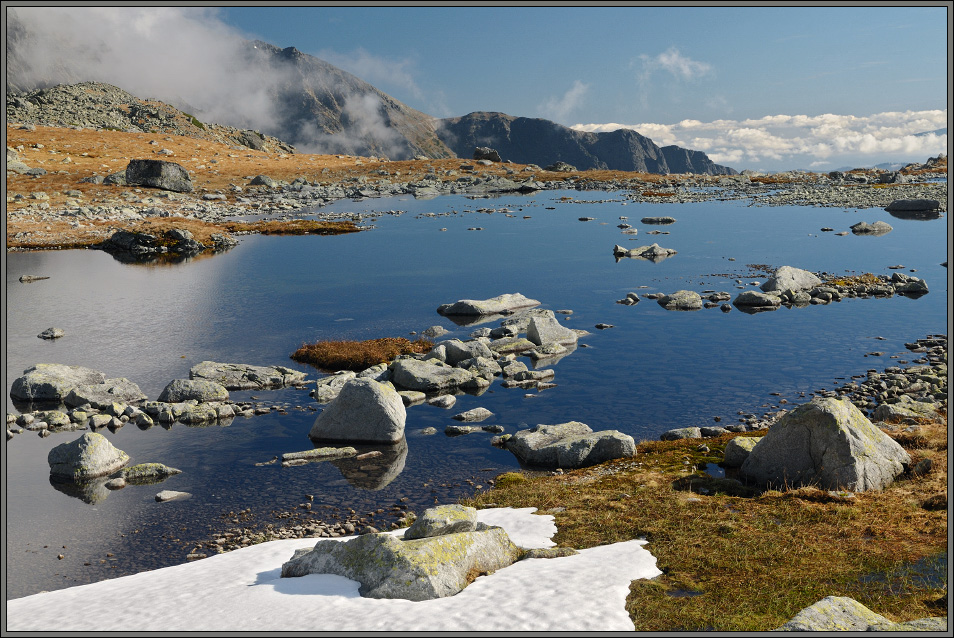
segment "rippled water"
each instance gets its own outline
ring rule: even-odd
[[[654,205],[629,203],[613,193],[569,191],[473,200],[462,197],[345,201],[326,208],[340,212],[407,211],[378,217],[372,231],[336,237],[247,237],[230,253],[173,265],[127,265],[95,250],[10,254],[7,258],[7,388],[25,368],[41,361],[81,365],[135,381],[150,398],[202,360],[297,367],[288,355],[306,341],[404,336],[437,323],[453,331],[449,337],[466,338],[474,328],[458,326],[434,312],[441,303],[519,292],[541,301],[544,308],[574,310],[565,325],[591,331],[574,353],[555,364],[557,387],[537,393],[494,385],[481,396],[461,395],[450,411],[423,404],[408,409],[407,451],[396,451],[389,470],[399,475],[383,487],[352,461],[288,468],[255,465],[281,453],[311,448],[307,435],[315,414],[306,390],[231,394],[237,401],[253,396],[289,405],[287,412],[237,419],[227,426],[152,428],[144,431],[130,425],[106,436],[137,463],[155,460],[184,470],[158,486],[131,486],[121,491],[78,494],[50,482],[46,455],[53,446],[75,439],[78,433],[59,433],[44,439],[28,431],[5,443],[8,598],[182,562],[194,543],[231,524],[228,512],[251,507],[255,523],[269,522],[273,511],[293,510],[312,494],[315,516],[388,508],[403,501],[411,510],[465,496],[495,474],[518,466],[510,453],[489,446],[489,434],[421,436],[424,427],[444,428],[456,412],[483,405],[509,433],[528,425],[578,420],[598,429],[619,429],[641,441],[676,427],[735,422],[738,411],[759,412],[813,390],[833,387],[849,376],[909,359],[903,343],[947,329],[947,217],[929,221],[896,219],[884,211],[797,207],[749,208],[742,201]],[[722,290],[738,294],[736,280],[763,281],[746,264],[789,265],[816,271],[890,274],[889,266],[901,264],[928,282],[931,292],[922,298],[848,299],[839,303],[748,315],[738,311],[667,312],[650,299],[631,307],[614,303],[628,293]],[[613,244],[634,247],[655,242],[679,253],[659,263],[612,257]],[[821,227],[844,231],[857,221],[887,220],[895,229],[883,237],[837,236]],[[159,489],[187,490],[192,499],[160,504],[153,499]],[[670,226],[641,225],[640,217],[664,215],[678,219]],[[64,329],[66,336],[51,343],[35,336],[52,325]],[[635,240],[619,231],[620,215],[640,231]],[[20,284],[21,274],[50,276],[49,280]]]

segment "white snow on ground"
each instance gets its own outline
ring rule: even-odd
[[[473,631],[631,631],[635,628],[624,607],[631,580],[659,576],[655,558],[643,546],[646,541],[630,541],[583,550],[577,555],[553,559],[526,559],[475,581],[455,596],[427,601],[365,599],[358,595],[358,582],[331,574],[280,579],[281,564],[290,559],[296,549],[314,546],[316,539],[298,539],[268,542],[181,565],[7,601],[7,631],[193,631],[212,630],[251,631],[412,631],[416,630]],[[515,544],[526,548],[554,546],[550,539],[556,531],[552,516],[534,515],[535,508],[479,510],[478,520],[505,528]]]

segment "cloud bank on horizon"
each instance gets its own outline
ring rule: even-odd
[[[740,169],[784,170],[797,168],[820,171],[831,170],[850,164],[854,167],[870,166],[878,163],[922,161],[947,151],[947,109],[878,113],[866,116],[845,115],[828,113],[814,116],[781,114],[741,120],[722,119],[705,122],[689,118],[674,124],[651,123],[623,124],[618,123],[590,124],[575,124],[570,128],[586,132],[608,132],[624,128],[634,130],[650,138],[659,146],[676,145],[705,152],[714,162]]]

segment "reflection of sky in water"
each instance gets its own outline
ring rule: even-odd
[[[517,291],[541,301],[546,308],[575,311],[563,324],[591,331],[581,348],[555,365],[557,387],[535,394],[494,385],[480,397],[462,395],[450,411],[424,405],[408,408],[408,448],[403,471],[382,489],[370,493],[329,462],[293,468],[253,465],[285,452],[308,449],[312,411],[238,419],[228,427],[139,430],[131,425],[107,436],[137,462],[158,461],[185,470],[160,485],[126,488],[90,505],[50,486],[45,454],[55,445],[76,438],[77,434],[59,434],[43,439],[26,432],[7,444],[8,536],[10,573],[32,573],[36,583],[19,594],[69,585],[108,551],[127,561],[123,573],[187,554],[172,538],[203,538],[204,521],[219,521],[222,512],[252,506],[256,513],[295,508],[310,493],[320,505],[387,507],[405,496],[418,505],[464,492],[440,488],[441,483],[486,477],[516,465],[511,454],[489,447],[489,434],[419,436],[414,433],[430,425],[441,433],[454,413],[483,405],[508,432],[535,424],[579,420],[596,429],[619,429],[641,440],[675,427],[735,422],[738,410],[761,412],[778,400],[773,391],[795,402],[798,392],[835,387],[834,379],[894,364],[888,357],[864,357],[867,352],[905,353],[903,343],[947,329],[946,217],[931,221],[898,219],[879,209],[845,211],[837,208],[749,208],[738,202],[624,206],[613,193],[575,191],[471,200],[458,198],[346,201],[324,208],[339,211],[406,210],[404,216],[380,216],[373,231],[336,237],[245,237],[237,248],[215,258],[162,267],[123,265],[100,251],[71,251],[7,255],[7,390],[23,369],[40,361],[82,365],[137,382],[150,399],[201,360],[301,367],[287,358],[301,343],[321,339],[361,339],[405,335],[439,323],[464,339],[474,328],[458,326],[434,312],[441,303]],[[931,292],[924,297],[857,300],[749,315],[736,311],[668,312],[647,298],[633,307],[615,304],[629,292],[727,291],[736,296],[735,279],[750,281],[746,264],[788,265],[817,271],[891,274],[887,267],[901,263],[928,281]],[[679,253],[660,263],[612,257],[614,243],[629,248],[655,243]],[[836,236],[821,227],[844,231],[855,222],[888,221],[895,229],[882,237]],[[232,394],[234,398],[260,397],[313,406],[304,390]],[[161,488],[194,492],[190,501],[156,504],[152,498]],[[640,224],[642,216],[675,216],[677,223],[663,227]],[[50,343],[35,336],[51,325],[65,329],[66,336]],[[461,212],[507,206],[513,216]],[[640,230],[636,237],[619,233],[619,216]],[[559,203],[561,195],[581,200],[618,200],[600,204]],[[50,280],[19,284],[21,274],[51,276]],[[70,544],[69,559],[57,563],[54,550]],[[460,214],[413,219],[416,214],[454,211]],[[593,327],[602,321],[616,327],[600,331]],[[97,566],[96,579],[112,574]],[[136,546],[138,558],[121,549]],[[670,234],[647,235],[654,228]]]

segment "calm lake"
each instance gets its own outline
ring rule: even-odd
[[[595,430],[618,429],[642,441],[676,427],[734,423],[741,412],[763,414],[787,398],[790,406],[808,400],[799,394],[842,384],[852,376],[917,358],[903,344],[948,329],[948,216],[930,221],[898,219],[882,210],[796,207],[754,208],[743,201],[682,204],[633,204],[619,193],[554,191],[523,196],[370,199],[338,202],[321,210],[348,213],[404,211],[379,215],[370,231],[335,237],[243,237],[240,245],[222,255],[169,265],[126,265],[99,251],[54,251],[7,254],[6,412],[17,413],[8,395],[12,381],[37,362],[81,365],[136,382],[151,399],[201,360],[286,366],[321,374],[288,358],[303,342],[409,336],[437,323],[452,331],[445,337],[466,339],[477,326],[458,326],[435,312],[439,304],[516,292],[541,301],[544,308],[573,310],[563,324],[592,332],[577,350],[554,365],[556,387],[539,392],[502,388],[499,379],[481,396],[461,395],[451,410],[421,404],[407,409],[407,448],[390,458],[393,481],[376,481],[354,464],[315,463],[291,468],[257,464],[284,453],[312,448],[307,435],[317,412],[307,389],[230,393],[238,401],[254,396],[288,409],[211,427],[134,427],[100,431],[136,463],[161,462],[184,471],[159,485],[135,486],[87,500],[49,481],[48,451],[80,435],[71,431],[42,438],[28,431],[5,443],[7,598],[13,598],[183,562],[194,544],[231,525],[229,512],[249,508],[257,523],[272,522],[272,511],[294,510],[312,494],[315,515],[388,508],[402,502],[413,510],[467,496],[494,475],[519,466],[511,453],[491,447],[486,432],[451,438],[441,433],[455,413],[482,405],[495,414],[483,424],[501,424],[508,433],[540,423],[582,421]],[[748,264],[795,267],[838,274],[891,274],[896,264],[926,280],[931,292],[920,298],[848,299],[836,303],[750,314],[713,309],[672,313],[648,298],[631,307],[614,303],[628,292],[725,291],[735,295],[766,277]],[[615,243],[628,248],[655,243],[679,253],[658,263],[612,256]],[[888,221],[895,229],[883,236],[835,235],[858,221]],[[190,500],[156,503],[154,494],[163,489],[191,492]],[[657,227],[640,223],[642,216],[673,216],[677,223]],[[54,342],[35,336],[53,325],[67,334]],[[621,216],[640,232],[636,237],[620,233]],[[22,274],[51,277],[28,284],[17,282]]]

